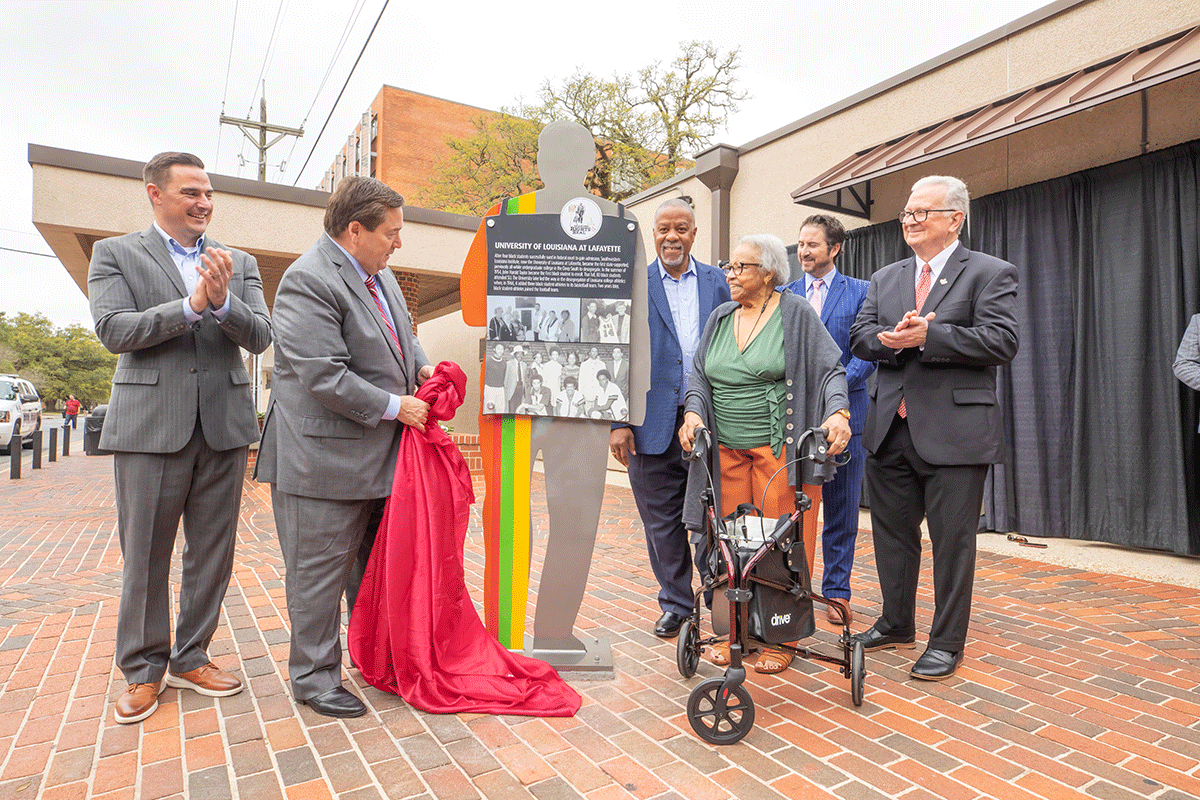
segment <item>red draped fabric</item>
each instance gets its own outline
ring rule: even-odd
[[[580,698],[547,663],[507,651],[486,631],[464,584],[463,549],[473,495],[470,474],[462,455],[435,421],[451,419],[462,402],[467,379],[457,364],[443,361],[415,395],[433,405],[424,434],[410,427],[403,432],[393,487],[351,618],[348,637],[351,658],[369,684],[405,699],[410,705],[433,714],[466,712],[546,716],[572,716],[580,708]]]

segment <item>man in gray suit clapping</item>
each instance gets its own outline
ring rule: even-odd
[[[329,200],[324,219],[325,234],[284,273],[273,306],[276,341],[272,395],[256,466],[256,479],[271,484],[273,510],[286,569],[286,590],[291,632],[289,673],[293,697],[323,716],[356,717],[367,711],[360,699],[341,686],[340,599],[344,590],[351,609],[393,479],[401,434],[406,424],[423,431],[430,405],[411,395],[434,372],[412,331],[412,324],[402,292],[386,261],[400,245],[404,198],[375,178],[351,177],[342,180]]]
[[[99,447],[113,451],[118,524],[124,562],[115,658],[129,685],[116,703],[115,718],[120,723],[135,723],[153,714],[165,684],[221,698],[242,691],[240,679],[212,664],[207,654],[231,573],[248,444],[258,439],[257,419],[239,347],[261,354],[271,341],[271,326],[255,259],[243,252],[225,249],[205,233],[213,211],[213,190],[199,157],[168,151],[147,162],[143,175],[156,222],[147,230],[96,243],[89,270],[88,291],[96,332],[104,347],[120,355]],[[181,516],[186,540],[174,648],[171,644],[169,569]]]

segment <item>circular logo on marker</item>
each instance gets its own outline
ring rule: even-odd
[[[565,233],[575,240],[584,240],[592,238],[601,228],[603,217],[600,207],[593,199],[586,197],[579,197],[569,201],[563,208],[560,214],[560,223]]]

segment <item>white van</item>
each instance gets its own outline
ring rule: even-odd
[[[14,443],[23,441],[24,446],[32,446],[33,438],[40,430],[42,411],[42,404],[37,391],[31,383],[14,375],[0,374],[0,452],[10,453]]]

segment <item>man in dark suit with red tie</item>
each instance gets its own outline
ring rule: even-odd
[[[929,176],[917,182],[900,217],[906,241],[916,256],[887,266],[873,276],[866,299],[851,331],[851,351],[857,357],[878,363],[878,376],[865,421],[862,443],[868,452],[865,481],[871,501],[872,529],[883,602],[882,615],[867,632],[854,636],[869,650],[915,648],[915,602],[922,550],[920,523],[926,517],[932,543],[935,608],[926,651],[911,668],[910,675],[923,680],[943,680],[953,675],[962,660],[970,617],[978,523],[988,465],[1001,461],[1002,429],[996,391],[996,366],[1011,362],[1019,348],[1016,316],[1017,272],[1013,264],[969,250],[957,241],[968,211],[969,199],[965,184],[954,177]]]

